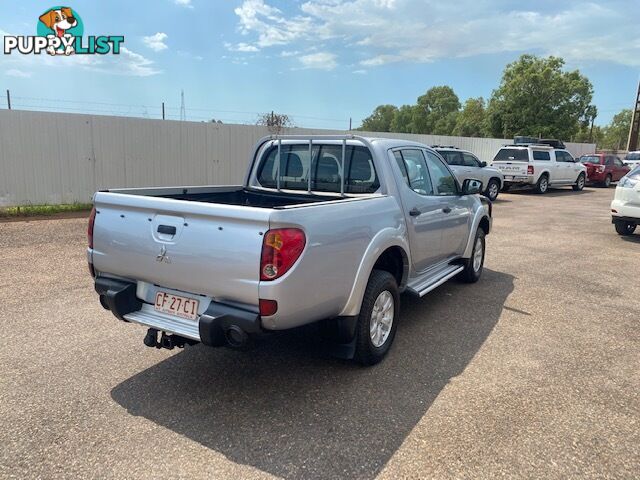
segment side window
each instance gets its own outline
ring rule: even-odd
[[[464,166],[469,167],[479,167],[479,161],[473,155],[465,153],[462,153]]]
[[[614,162],[614,160],[612,156],[607,156],[605,161],[605,165],[609,166],[613,166]]]
[[[566,162],[565,156],[564,152],[560,151],[555,151],[556,161],[559,162]]]
[[[564,153],[563,151],[564,159],[565,157],[565,162],[574,163],[576,162],[570,153],[565,151]]]
[[[406,167],[400,151],[394,151],[393,154],[399,169],[408,187],[409,185],[410,188],[410,184]]]
[[[427,163],[432,177],[435,190],[435,194],[440,196],[457,195],[457,184],[455,178],[447,168],[437,156],[431,152],[427,151]]]
[[[433,195],[433,189],[429,171],[426,166],[424,156],[420,149],[406,149],[394,153],[400,167],[399,156],[402,160],[401,172],[404,169],[406,173],[406,179],[410,188],[417,193],[423,195]]]
[[[550,161],[550,153],[547,151],[532,150],[533,155],[533,159],[539,161]]]
[[[614,164],[617,166],[621,166],[625,165],[623,163],[618,157],[614,157]]]
[[[464,163],[461,153],[456,151],[439,151],[440,155],[444,158],[448,165],[453,166],[462,166]]]

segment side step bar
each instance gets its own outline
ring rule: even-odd
[[[446,267],[435,272],[425,278],[418,278],[412,282],[410,281],[407,287],[408,292],[421,297],[433,290],[464,270],[463,265],[447,265]]]

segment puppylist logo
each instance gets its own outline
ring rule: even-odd
[[[4,54],[11,54],[15,51],[21,54],[40,54],[44,51],[50,55],[95,54],[102,55],[111,53],[120,54],[121,46],[124,41],[124,36],[104,35],[83,37],[84,31],[83,21],[76,11],[69,7],[57,6],[47,10],[39,16],[36,36],[4,36]]]

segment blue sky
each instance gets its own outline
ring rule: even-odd
[[[523,53],[562,55],[569,69],[578,68],[591,79],[595,89],[594,102],[601,113],[595,123],[606,124],[617,111],[632,105],[640,73],[640,0],[615,0],[606,2],[530,0],[459,0],[446,2],[429,0],[206,0],[102,1],[76,0],[68,4],[84,19],[85,35],[125,35],[124,50],[120,56],[96,56],[0,55],[0,89],[11,89],[14,108],[23,108],[158,117],[164,100],[169,118],[179,118],[180,92],[184,88],[188,120],[220,119],[226,123],[254,123],[259,112],[276,111],[291,114],[297,126],[347,128],[351,116],[355,126],[380,103],[411,104],[431,86],[447,84],[454,88],[462,102],[469,97],[489,97],[498,84],[504,66]],[[34,35],[38,16],[54,4],[29,0],[0,2],[5,8],[0,20],[0,35]],[[0,108],[7,107],[2,94]]]

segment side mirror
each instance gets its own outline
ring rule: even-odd
[[[487,162],[483,161],[480,162],[480,167],[483,168],[487,167]]]
[[[482,192],[482,187],[483,185],[481,181],[474,179],[467,179],[463,181],[462,190],[462,194],[465,195],[478,194]]]

